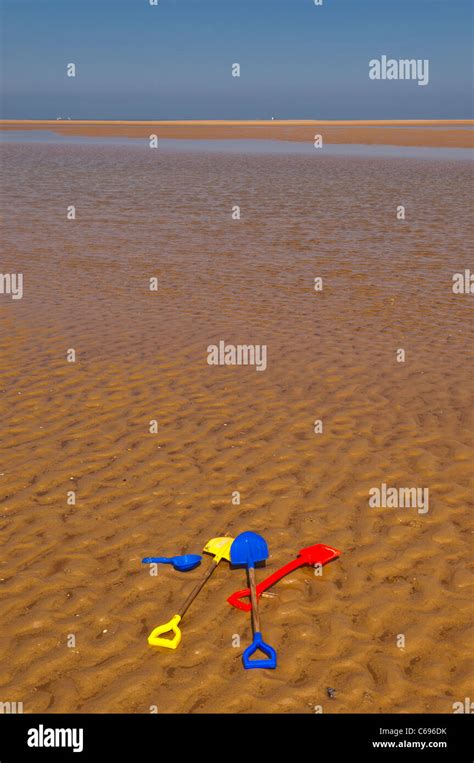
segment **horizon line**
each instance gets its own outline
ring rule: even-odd
[[[0,125],[8,126],[14,124],[32,124],[55,125],[59,123],[75,125],[134,125],[141,126],[152,125],[175,126],[187,125],[200,126],[232,126],[237,125],[260,126],[268,126],[275,124],[282,126],[310,126],[314,125],[339,126],[393,125],[398,126],[406,125],[419,126],[435,124],[440,125],[460,124],[474,126],[474,119],[375,119],[355,120],[351,119],[343,120],[309,119],[268,119],[252,120],[212,119],[158,120],[104,120],[57,118],[55,119],[0,119]]]

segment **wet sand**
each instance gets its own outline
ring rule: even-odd
[[[25,712],[165,712],[315,712],[453,712],[453,703],[471,695],[472,671],[469,655],[473,575],[469,570],[472,502],[472,296],[452,294],[452,274],[468,267],[472,231],[469,163],[410,159],[270,156],[159,152],[125,146],[4,145],[3,271],[24,273],[23,300],[0,296],[2,379],[0,387],[2,440],[0,520],[4,542],[0,570],[2,605],[0,701],[23,701]],[[243,671],[240,656],[251,635],[249,616],[229,607],[225,597],[246,585],[244,573],[222,564],[182,621],[183,641],[176,652],[150,650],[145,639],[152,628],[172,616],[204,568],[182,575],[165,566],[155,578],[139,561],[148,554],[198,552],[211,536],[249,529],[263,533],[269,545],[268,573],[288,561],[304,546],[325,542],[343,552],[318,578],[306,567],[286,577],[260,605],[264,637],[278,650],[277,671]],[[206,347],[220,341],[268,345],[268,369],[207,366]],[[430,510],[368,508],[369,489],[382,484],[430,488]],[[76,205],[77,220],[66,221],[67,205]],[[407,220],[396,221],[398,204],[406,205]],[[148,291],[149,277],[159,278],[158,293]],[[76,349],[77,363],[66,363],[67,348]],[[321,294],[312,289],[317,275],[325,280]],[[234,204],[241,206],[242,220],[230,219]],[[314,420],[323,419],[324,433],[313,434]],[[406,350],[406,363],[396,363],[397,348]],[[147,431],[151,419],[159,420],[158,434]],[[76,491],[76,506],[66,504],[70,489]],[[235,490],[241,493],[241,506],[231,504]],[[236,633],[243,647],[231,646]]]
[[[282,140],[313,143],[316,134],[321,134],[325,143],[332,144],[355,144],[469,148],[474,146],[472,120],[382,120],[346,121],[334,120],[312,121],[308,120],[244,121],[207,120],[197,121],[130,121],[32,120],[2,120],[0,124],[0,130],[47,130],[63,135],[95,137],[149,137],[152,128],[160,138],[204,140],[242,139]]]

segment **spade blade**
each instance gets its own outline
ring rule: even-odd
[[[267,544],[263,537],[251,531],[246,531],[237,536],[232,544],[230,553],[231,557],[231,563],[235,565],[244,565],[250,567],[254,567],[256,563],[266,560],[269,554]]]

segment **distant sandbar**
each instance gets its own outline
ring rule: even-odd
[[[469,148],[473,148],[474,120],[241,120],[205,120],[119,121],[58,119],[54,120],[0,120],[0,130],[14,130],[19,131],[40,130],[51,131],[57,134],[92,137],[148,137],[152,129],[160,138],[205,140],[234,139],[256,139],[313,142],[316,134],[322,134],[324,143],[333,144],[356,144]]]

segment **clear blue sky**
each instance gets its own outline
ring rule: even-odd
[[[464,118],[472,116],[472,0],[324,0],[324,6],[315,8],[313,0],[159,0],[158,7],[149,7],[149,0],[0,0],[2,24],[2,118],[54,118],[58,117],[117,119],[268,118],[274,115],[280,118]],[[430,59],[430,83],[424,88],[415,82],[373,81],[368,78],[368,61],[383,54],[396,58]],[[66,63],[77,64],[77,78],[66,78]],[[241,64],[241,78],[231,78],[231,63]]]

